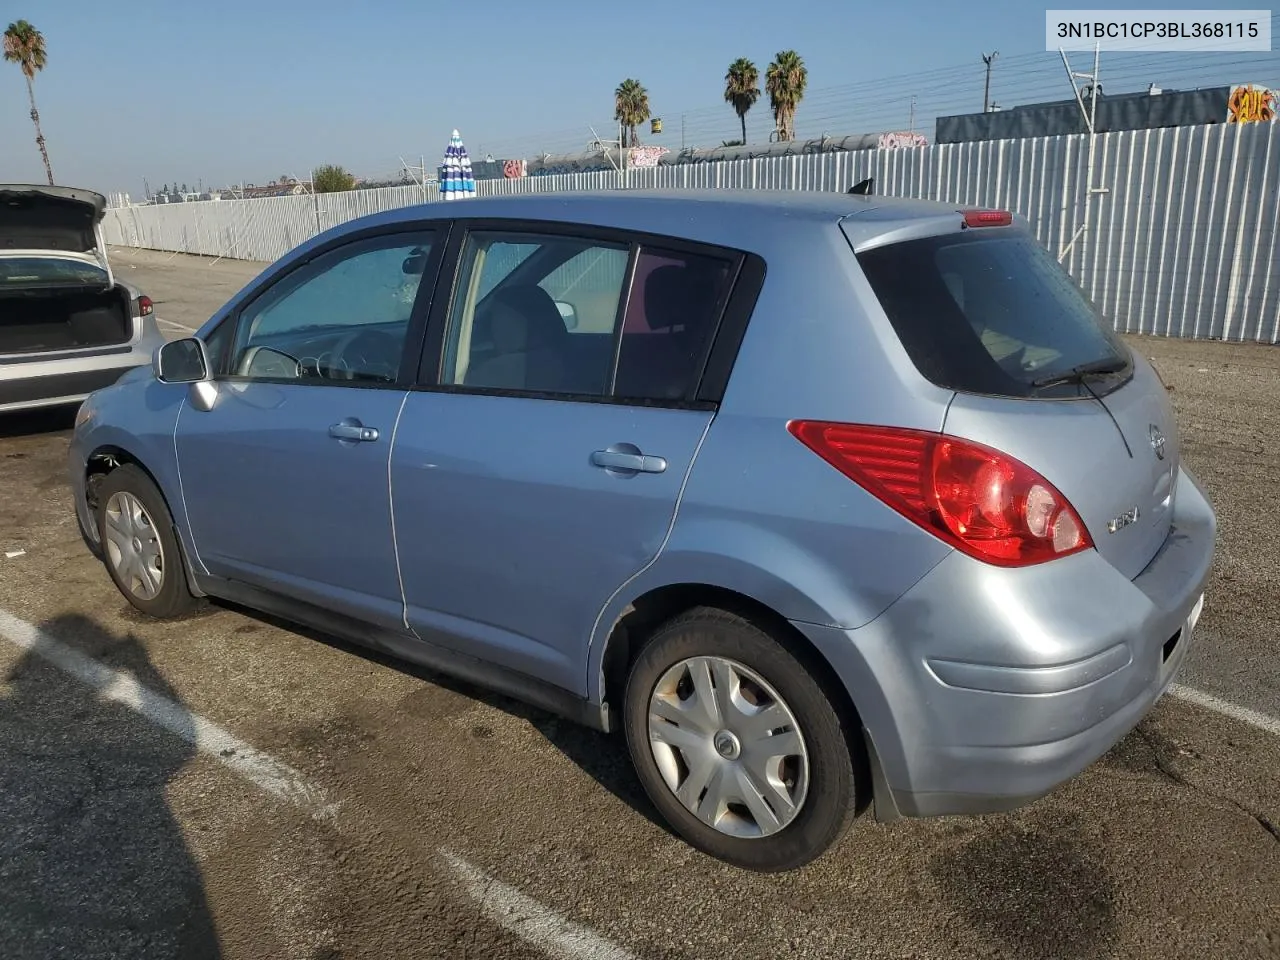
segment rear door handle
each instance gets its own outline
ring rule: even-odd
[[[335,439],[368,442],[372,442],[377,440],[379,436],[379,431],[375,428],[345,423],[340,423],[329,426],[329,436]]]
[[[615,450],[597,450],[592,453],[591,458],[593,465],[622,472],[642,473],[663,473],[667,467],[667,461],[661,457]]]

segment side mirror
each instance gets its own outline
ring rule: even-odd
[[[556,306],[568,330],[576,329],[578,325],[578,320],[575,307],[571,304],[561,301],[555,301]]]
[[[402,262],[402,272],[408,275],[421,276],[424,270],[428,256],[427,252],[421,247],[415,247],[410,253]]]
[[[157,350],[153,360],[153,369],[158,380],[167,383],[194,383],[209,379],[209,365],[205,344],[199,338],[186,338],[165,343]]]

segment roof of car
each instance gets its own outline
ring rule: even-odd
[[[806,234],[808,226],[841,224],[852,243],[896,235],[949,229],[959,204],[817,190],[683,189],[618,189],[520,194],[471,198],[454,202],[434,202],[399,208],[348,221],[305,244],[298,252],[304,255],[311,247],[353,230],[422,220],[464,218],[580,224],[653,233],[766,253],[791,248],[797,237],[796,227]]]
[[[694,212],[712,216],[719,212],[753,216],[832,221],[843,219],[899,221],[934,217],[957,210],[958,204],[880,196],[866,196],[830,191],[727,189],[679,189],[649,190],[621,189],[610,190],[559,192],[469,198],[463,206],[432,203],[411,208],[414,217],[482,217],[581,220],[582,216],[606,215],[611,219],[640,216],[646,219],[664,215],[682,217]]]

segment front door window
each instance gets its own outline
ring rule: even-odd
[[[237,326],[229,373],[233,376],[257,380],[297,380],[316,383],[394,383],[398,377],[412,313],[431,249],[432,237],[429,232],[375,237],[330,252],[282,279],[244,310]]]

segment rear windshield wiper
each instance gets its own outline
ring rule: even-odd
[[[1121,372],[1127,365],[1126,361],[1120,358],[1106,358],[1078,365],[1068,370],[1031,381],[1030,386],[1036,389],[1064,383],[1074,383],[1084,385],[1086,377]]]

